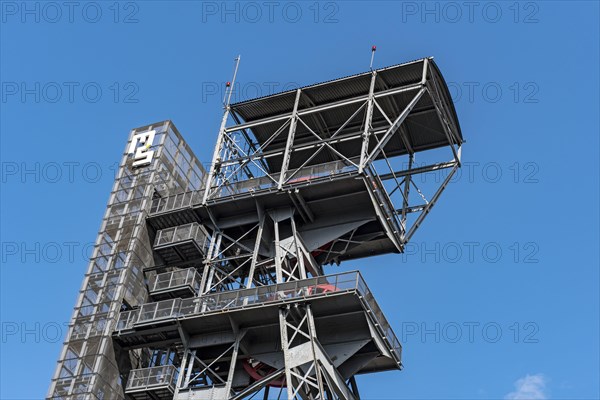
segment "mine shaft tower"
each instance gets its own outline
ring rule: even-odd
[[[52,399],[244,399],[260,394],[263,398],[313,399],[360,399],[355,375],[401,369],[401,346],[359,271],[325,274],[325,266],[381,254],[402,252],[460,166],[462,135],[448,89],[432,57],[226,106],[209,171],[205,171],[170,120],[138,128],[131,132],[48,395]],[[433,185],[416,177],[435,171],[444,177]]]

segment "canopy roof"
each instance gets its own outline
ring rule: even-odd
[[[463,139],[455,109],[447,86],[437,66],[431,57],[375,70],[376,76],[374,91],[377,103],[386,115],[387,120],[378,107],[373,108],[372,128],[379,139],[389,125],[388,119],[394,121],[415,96],[421,87],[425,62],[427,61],[426,79],[429,86],[438,94],[433,96],[430,90],[426,91],[413,108],[404,122],[402,128],[413,151],[417,152],[448,145],[448,139],[434,101],[438,101],[438,108],[444,109],[456,142],[462,143]],[[303,123],[297,123],[294,145],[315,142],[315,135],[311,133],[310,128],[324,139],[330,137],[367,101],[373,72],[368,72],[302,87],[298,107],[298,113]],[[262,145],[285,123],[285,116],[290,116],[294,108],[296,89],[232,104],[231,111],[241,120],[240,124],[252,132],[257,144]],[[364,128],[366,106],[335,135],[340,138],[358,135]],[[399,135],[394,135],[377,158],[401,155],[408,152],[405,144]],[[360,140],[337,141],[331,146],[348,158],[360,156]],[[315,165],[339,159],[335,152],[323,151],[307,165]],[[280,134],[269,145],[269,150],[285,148],[288,131],[284,134]],[[297,167],[310,156],[312,152],[305,152],[305,157],[295,154],[289,168]],[[281,167],[282,157],[274,156],[267,160],[272,171],[276,171]],[[369,147],[377,145],[374,139]]]

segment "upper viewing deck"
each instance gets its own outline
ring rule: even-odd
[[[162,229],[185,223],[197,222],[229,233],[230,229],[247,230],[260,219],[258,209],[267,210],[291,208],[296,216],[299,232],[321,237],[310,250],[321,253],[330,248],[332,242],[344,234],[349,244],[338,245],[335,261],[402,251],[460,165],[460,151],[463,140],[455,110],[446,84],[432,57],[418,60],[230,105],[226,109],[209,173],[201,190],[154,199],[149,220],[154,229]],[[446,178],[429,186],[414,179],[416,175],[442,170],[449,169]],[[422,161],[417,164],[417,154]]]
[[[417,94],[425,87],[429,87],[410,108],[404,121],[408,142],[399,137],[391,137],[375,159],[422,151],[448,145],[445,124],[451,124],[454,142],[460,144],[463,140],[457,116],[446,84],[432,57],[413,61],[300,88],[302,93],[295,108],[296,89],[268,96],[232,104],[231,112],[239,116],[241,123],[226,127],[226,133],[249,129],[256,140],[256,144],[263,149],[268,146],[269,150],[263,156],[271,172],[281,171],[283,164],[283,155],[281,150],[285,148],[287,135],[275,135],[282,122],[296,114],[303,121],[295,127],[294,144],[299,145],[288,168],[295,169],[303,165],[317,165],[338,160],[340,155],[350,159],[360,157],[361,143],[354,140],[364,132],[364,119],[359,118],[351,119],[357,108],[365,103],[371,95],[378,101],[371,120],[371,129],[381,136],[392,118],[398,117],[411,103]],[[315,133],[324,133],[323,138],[327,143],[335,145],[336,152],[321,152],[314,156],[314,150],[318,149],[315,140],[319,135]],[[445,108],[442,118],[436,112],[436,108]],[[371,94],[370,90],[373,75],[376,75]],[[370,144],[372,151],[376,142]]]

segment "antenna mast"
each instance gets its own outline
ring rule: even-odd
[[[228,81],[226,84],[226,92],[225,90],[223,101],[225,109],[226,108],[230,105],[231,95],[233,91],[241,57],[241,55],[239,55],[234,59],[235,63],[233,77],[231,82]],[[226,97],[227,101],[225,102]]]
[[[374,44],[371,49],[372,50],[371,57],[370,65],[370,69],[371,71],[373,66],[374,56],[376,51],[376,47]]]

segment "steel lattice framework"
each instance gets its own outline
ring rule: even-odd
[[[448,89],[433,59],[428,58],[226,106],[209,172],[204,170],[170,120],[132,130],[51,387],[47,398],[148,399],[244,399],[262,393],[264,398],[286,396],[290,399],[359,399],[355,375],[401,368],[401,346],[359,271],[326,275],[325,266],[349,260],[402,251],[460,167],[462,135]],[[418,176],[443,172],[443,179],[427,182]]]

